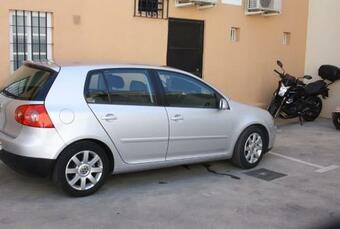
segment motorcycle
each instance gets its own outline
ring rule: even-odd
[[[318,118],[322,110],[322,101],[320,96],[325,99],[329,96],[329,86],[339,79],[340,81],[340,69],[334,66],[328,65],[324,65],[319,68],[319,76],[323,79],[311,83],[305,84],[302,80],[310,80],[313,78],[308,75],[298,78],[288,74],[285,70],[281,61],[277,61],[277,64],[282,71],[274,70],[280,78],[277,90],[274,93],[274,95],[270,105],[269,104],[268,110],[274,118],[288,119],[299,118],[301,125],[305,121],[313,121]]]
[[[337,108],[337,109],[332,115],[334,125],[337,130],[340,130],[340,107]]]

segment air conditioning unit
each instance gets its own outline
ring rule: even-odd
[[[197,6],[198,9],[204,9],[214,7],[218,2],[218,0],[175,0],[175,6],[180,8],[184,7]]]
[[[246,9],[246,13],[247,15],[262,14],[266,16],[277,15],[281,13],[282,4],[281,0],[247,0]]]

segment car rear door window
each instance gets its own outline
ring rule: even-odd
[[[90,103],[106,104],[110,103],[110,101],[108,93],[108,89],[103,75],[102,72],[93,72],[89,77],[87,84],[87,88],[85,94],[87,102]]]
[[[168,71],[157,71],[162,84],[164,90],[166,101],[168,106],[173,107],[180,107],[203,108],[218,108],[217,96],[216,92],[211,88],[200,81],[189,76],[182,74],[174,72]]]
[[[93,73],[90,77],[87,82],[86,96],[87,102],[92,103],[107,103],[119,105],[137,105],[150,106],[157,105],[156,100],[156,96],[148,70],[140,69],[111,69],[107,70],[103,70],[99,72]]]

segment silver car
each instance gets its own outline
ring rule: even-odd
[[[275,135],[275,127],[271,115],[265,110],[241,104],[231,100],[216,89],[190,73],[167,67],[132,65],[60,66],[27,62],[11,75],[1,88],[0,101],[0,140],[2,144],[0,158],[8,166],[17,170],[50,177],[67,193],[74,196],[84,196],[92,194],[100,188],[109,174],[114,174],[208,161],[230,159],[238,166],[245,169],[253,168],[260,162],[264,154],[273,146]]]

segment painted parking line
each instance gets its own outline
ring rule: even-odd
[[[279,157],[296,162],[301,164],[308,165],[308,166],[316,168],[315,172],[319,173],[323,173],[328,172],[335,169],[339,168],[340,166],[335,165],[327,166],[323,166],[308,162],[295,158],[287,156],[273,152],[269,152],[269,154]]]
[[[319,173],[323,173],[336,169],[340,167],[340,166],[334,165],[326,167],[325,167],[321,169],[314,171]]]

